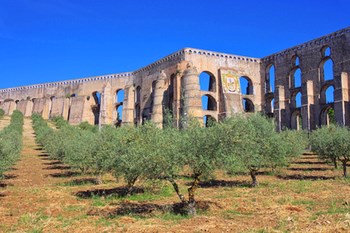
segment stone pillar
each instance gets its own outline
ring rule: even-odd
[[[92,109],[93,101],[91,97],[89,96],[84,96],[83,99],[83,108],[82,117],[81,121],[87,121],[89,124],[94,125],[94,115]]]
[[[349,125],[349,88],[348,73],[346,72],[342,72],[341,75],[341,85],[340,89],[341,95],[339,100],[335,101],[335,108],[338,104],[339,106],[339,114],[338,112],[337,114],[335,110],[336,115],[335,117],[336,117],[337,122],[342,124],[343,125]]]
[[[103,89],[101,94],[101,98],[100,117],[100,124],[103,125],[112,124],[113,122],[113,109],[114,104],[113,99],[112,88],[110,82],[107,82],[106,86]]]
[[[135,97],[135,93],[134,95],[135,89],[133,85],[125,87],[124,92],[123,112],[122,117],[122,124],[133,124],[134,122],[134,115]]]
[[[286,127],[286,119],[285,115],[286,107],[285,101],[286,103],[285,97],[285,93],[284,86],[281,86],[279,85],[275,87],[275,89],[277,92],[277,98],[275,99],[274,108],[274,114],[277,124],[277,130],[280,131],[282,130],[285,125]]]
[[[73,125],[76,125],[82,122],[83,120],[82,121],[84,110],[84,105],[85,97],[83,96],[74,96],[76,97],[71,97],[70,105],[69,118],[69,123]]]
[[[306,83],[306,87],[307,88],[303,89],[302,98],[302,104],[301,108],[302,122],[303,129],[310,131],[310,130],[314,129],[314,115],[312,109],[313,104],[314,106],[314,87],[313,82],[312,80],[308,80]]]
[[[156,81],[153,98],[153,102],[151,119],[158,127],[162,128],[163,122],[164,99],[164,95],[166,90],[166,75],[162,69]]]
[[[187,68],[184,72],[184,74],[182,78],[182,86],[183,90],[182,97],[183,104],[182,109],[182,114],[185,119],[189,117],[196,119],[198,119],[201,123],[202,121],[202,109],[200,89],[198,73],[197,69],[190,63],[188,63]]]
[[[48,98],[43,99],[44,102],[43,105],[42,115],[43,119],[44,119],[48,120],[49,118],[51,107],[51,100]]]
[[[26,105],[24,115],[26,117],[30,117],[32,115],[33,109],[33,101],[29,100],[26,100]]]

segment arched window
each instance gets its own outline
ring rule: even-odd
[[[253,103],[250,99],[244,98],[243,97],[242,102],[244,112],[254,112],[254,105]]]
[[[333,86],[329,86],[325,91],[326,100],[326,104],[330,103],[334,103],[334,88]]]
[[[266,70],[267,70],[266,74],[265,87],[265,92],[267,93],[271,92],[273,93],[275,89],[275,66],[272,64],[271,64],[267,66]]]
[[[217,106],[215,98],[209,95],[203,95],[202,98],[202,109],[204,110],[215,111],[217,110]]]
[[[299,92],[296,94],[295,101],[295,106],[296,108],[300,108],[302,103],[302,96],[301,92]]]
[[[300,60],[298,56],[296,54],[294,57],[293,55],[292,62],[292,66],[295,67],[299,67],[300,63]]]
[[[119,105],[116,109],[117,113],[117,117],[116,118],[117,124],[119,124],[119,126],[122,121],[123,107],[123,105]]]
[[[302,117],[300,113],[300,111],[296,110],[298,111],[293,112],[291,116],[291,129],[297,130],[301,130],[302,128]]]
[[[92,93],[95,103],[96,104],[98,105],[101,104],[101,95],[97,90],[96,92],[93,92],[93,95]]]
[[[334,79],[333,74],[333,63],[332,59],[329,58],[325,60],[322,67],[323,80],[325,81],[332,80]]]
[[[330,57],[331,55],[331,48],[329,46],[325,46],[321,49],[322,57]]]
[[[241,77],[240,78],[240,84],[241,94],[246,95],[253,95],[253,86],[252,82],[249,77],[243,76]]]
[[[323,125],[336,124],[335,113],[334,108],[331,106],[327,106],[321,111],[320,118],[320,124]]]
[[[124,100],[124,91],[125,90],[121,89],[117,91],[116,94],[116,103],[122,103]]]
[[[216,92],[216,81],[215,76],[211,73],[207,71],[203,71],[199,76],[200,89],[201,91],[205,91]]]
[[[331,85],[326,85],[321,88],[320,97],[320,103],[322,104],[326,104],[333,103],[334,101],[334,87]]]
[[[134,121],[135,125],[141,124],[140,123],[140,113],[141,113],[140,109],[140,105],[138,104],[136,104],[135,107],[134,117]]]
[[[95,103],[92,107],[92,111],[94,116],[94,124],[97,125],[99,124],[100,116],[100,110],[101,98],[101,94],[97,91],[96,91],[92,93],[93,98],[94,98]]]
[[[302,81],[302,74],[300,68],[297,68],[293,73],[293,81],[292,79],[293,84],[292,87],[295,88],[301,87]]]

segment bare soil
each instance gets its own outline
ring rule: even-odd
[[[311,153],[306,153],[299,158],[289,167],[274,175],[267,171],[261,172],[258,177],[260,184],[257,188],[250,188],[250,177],[246,175],[230,176],[220,171],[211,179],[203,181],[197,192],[198,208],[198,216],[191,218],[171,212],[178,201],[176,195],[167,184],[159,184],[156,188],[145,182],[140,182],[132,197],[125,197],[124,181],[116,182],[112,176],[106,174],[103,184],[97,185],[94,177],[84,176],[55,160],[50,160],[43,150],[35,142],[35,138],[30,119],[25,119],[23,140],[24,144],[21,160],[7,174],[7,179],[3,180],[0,186],[0,232],[7,232],[350,232],[350,180],[341,178],[341,169],[334,169],[331,165],[319,160]],[[185,187],[192,180],[184,175],[180,183]],[[160,189],[154,195],[149,192]],[[0,125],[5,124],[2,119]]]

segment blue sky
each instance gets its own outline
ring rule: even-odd
[[[133,71],[184,47],[192,47],[255,57],[262,57],[281,50],[346,27],[350,25],[350,18],[347,14],[350,4],[349,0],[317,1],[313,0],[309,1],[235,1],[229,0],[173,1],[145,0],[141,1],[75,0],[0,0],[0,88],[63,80],[104,74]]]

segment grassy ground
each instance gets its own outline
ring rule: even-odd
[[[111,176],[104,176],[104,184],[96,186],[94,177],[82,176],[57,161],[50,160],[45,153],[35,143],[30,120],[26,118],[24,128],[24,148],[21,159],[0,186],[0,232],[7,232],[350,232],[350,180],[341,179],[341,170],[335,170],[312,154],[305,154],[294,162],[291,167],[283,170],[277,176],[265,171],[258,176],[261,186],[251,189],[249,176],[229,176],[219,171],[212,180],[202,182],[197,194],[200,208],[198,216],[192,218],[172,213],[169,209],[173,203],[179,202],[176,195],[167,183],[152,185],[146,182],[140,182],[135,194],[129,197],[123,196],[123,181],[116,182]],[[181,180],[183,190],[191,180],[185,176]]]

